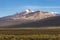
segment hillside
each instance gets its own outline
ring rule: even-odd
[[[40,20],[32,22],[20,24],[8,26],[11,28],[11,27],[14,28],[27,28],[25,27],[29,28],[33,28],[34,26],[34,28],[45,27],[51,27],[56,26],[54,27],[60,26],[60,16],[54,16],[56,17],[52,17]]]

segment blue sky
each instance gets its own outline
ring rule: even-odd
[[[15,12],[20,12],[25,10],[26,9],[27,9],[36,10],[34,11],[38,10],[51,12],[56,12],[60,13],[60,0],[0,0],[0,17],[11,15],[17,13]]]

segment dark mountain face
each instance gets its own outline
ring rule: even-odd
[[[45,27],[56,27],[60,26],[60,16],[54,16],[56,17],[52,17],[40,20],[32,22],[19,25],[18,23],[18,25],[14,25],[14,27],[19,27],[26,28],[26,27],[30,28],[34,28]]]
[[[56,16],[60,16],[60,14],[56,14]]]

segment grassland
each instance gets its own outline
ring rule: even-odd
[[[0,28],[0,40],[60,40],[60,28]]]

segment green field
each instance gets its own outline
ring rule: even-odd
[[[0,40],[60,40],[60,28],[0,28]]]

